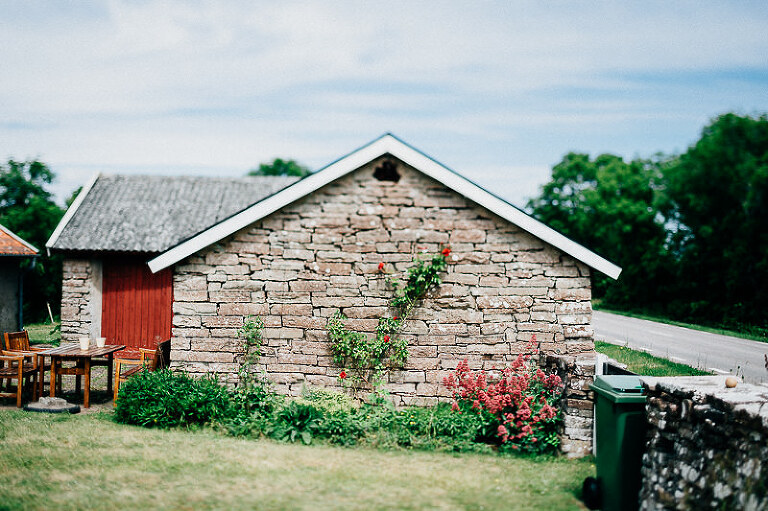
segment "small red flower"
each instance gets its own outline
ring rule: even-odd
[[[393,319],[394,320],[398,320],[398,316],[394,316]]]
[[[384,267],[384,263],[382,262],[381,261],[378,265],[378,271],[383,271]]]
[[[342,371],[339,376],[339,378],[344,379],[348,376],[347,375],[345,371]]]
[[[383,339],[384,342],[388,342],[390,341],[390,337],[389,335],[385,335]]]
[[[442,255],[446,257],[450,255],[451,251],[451,249],[447,247],[442,250]]]

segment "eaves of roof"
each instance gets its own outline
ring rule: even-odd
[[[38,249],[26,241],[21,238],[10,230],[2,225],[0,225],[0,256],[21,257],[37,257],[39,253]]]
[[[578,260],[616,280],[621,272],[621,268],[551,228],[416,149],[391,134],[384,135],[299,181],[260,201],[248,208],[216,224],[171,248],[149,261],[151,271],[156,272],[168,267],[284,207],[380,157],[388,153],[465,197]]]

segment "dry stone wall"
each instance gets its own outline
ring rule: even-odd
[[[670,509],[718,509],[761,510],[768,509],[768,386],[741,384],[732,389],[725,388],[724,377],[687,377],[683,378],[643,378],[647,391],[647,418],[649,425],[648,441],[643,459],[640,508],[645,510]]]
[[[90,260],[84,259],[66,258],[63,262],[62,298],[61,303],[61,336],[63,341],[75,341],[79,336],[89,335],[92,325],[92,297],[94,286],[95,272]]]
[[[563,453],[572,458],[581,457],[591,454],[592,449],[594,414],[594,392],[589,389],[595,378],[596,359],[595,352],[576,355],[546,355],[542,357],[540,365],[549,372],[553,372],[559,375],[563,381],[565,389],[560,404],[560,408],[563,412],[563,421],[560,427],[561,449]]]
[[[377,180],[373,174],[381,159],[359,169],[176,265],[174,275],[174,315],[171,359],[174,365],[192,373],[214,373],[235,382],[240,350],[236,333],[249,315],[260,316],[266,324],[264,349],[259,365],[280,392],[296,395],[304,385],[340,386],[339,369],[333,364],[325,328],[327,320],[339,308],[349,319],[348,326],[359,331],[374,332],[378,317],[387,314],[391,290],[376,267],[383,261],[391,275],[405,271],[419,252],[435,253],[447,245],[453,248],[443,285],[413,313],[404,334],[410,344],[407,366],[390,374],[387,389],[399,404],[428,404],[448,395],[441,382],[465,357],[474,368],[501,366],[513,360],[535,334],[545,353],[575,356],[593,352],[589,273],[586,266],[398,161],[399,182]]]

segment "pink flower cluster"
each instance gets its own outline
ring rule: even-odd
[[[502,444],[511,441],[515,443],[538,443],[537,433],[544,423],[558,416],[558,409],[552,406],[562,392],[562,382],[559,376],[545,373],[536,366],[533,357],[537,352],[534,336],[529,347],[530,353],[519,355],[508,368],[502,369],[498,377],[492,378],[484,371],[471,371],[466,359],[459,364],[454,373],[444,379],[444,384],[453,392],[454,398],[453,409],[460,411],[470,410],[479,413],[486,413],[492,415],[497,423],[496,433]]]

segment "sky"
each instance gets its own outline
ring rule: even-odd
[[[763,114],[768,108],[768,1],[623,2],[343,1],[332,2],[184,1],[24,2],[0,0],[0,161],[38,158],[58,175],[52,188],[60,202],[95,173],[236,176],[277,157],[294,159],[316,170],[389,131],[447,166],[520,207],[549,179],[551,167],[571,150],[595,155],[608,152],[630,158],[682,152],[699,138],[702,128],[721,113]]]

